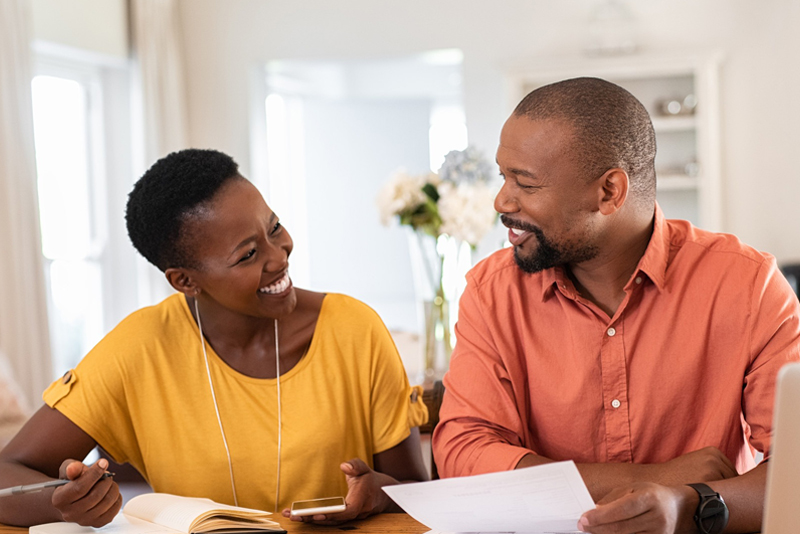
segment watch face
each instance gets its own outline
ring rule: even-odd
[[[728,509],[722,500],[718,497],[714,498],[713,497],[704,500],[699,506],[696,519],[697,524],[705,534],[720,534],[726,525],[728,520]]]

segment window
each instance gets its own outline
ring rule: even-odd
[[[104,250],[104,239],[99,231],[96,186],[92,170],[92,136],[102,134],[93,130],[90,118],[93,104],[90,86],[83,80],[58,76],[38,75],[33,79],[32,86],[39,204],[42,244],[48,293],[48,307],[55,374],[70,368],[99,340],[103,332],[102,286],[103,272],[100,261]]]
[[[130,120],[127,65],[107,66],[64,58],[38,56],[32,87],[33,111],[42,251],[46,282],[54,377],[59,376],[72,367],[124,316],[137,307],[134,256],[125,234],[123,212],[125,197],[132,184],[130,169]]]

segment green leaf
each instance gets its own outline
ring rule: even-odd
[[[422,190],[430,200],[431,199],[434,203],[439,201],[440,196],[437,189],[434,185],[430,183],[426,183],[422,188]]]

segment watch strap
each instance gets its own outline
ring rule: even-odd
[[[687,484],[688,486],[693,488],[700,495],[701,499],[709,497],[719,497],[719,494],[706,484],[702,483],[693,483],[691,484]]]
[[[722,532],[726,526],[729,518],[729,513],[724,501],[720,495],[707,485],[702,483],[687,484],[694,489],[700,496],[699,504],[694,515],[694,520],[700,532],[704,534],[718,534]]]

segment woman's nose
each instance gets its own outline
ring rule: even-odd
[[[267,248],[267,258],[264,267],[264,271],[269,272],[278,272],[284,270],[288,267],[288,261],[289,251],[284,247],[277,244],[268,243],[266,246]]]

